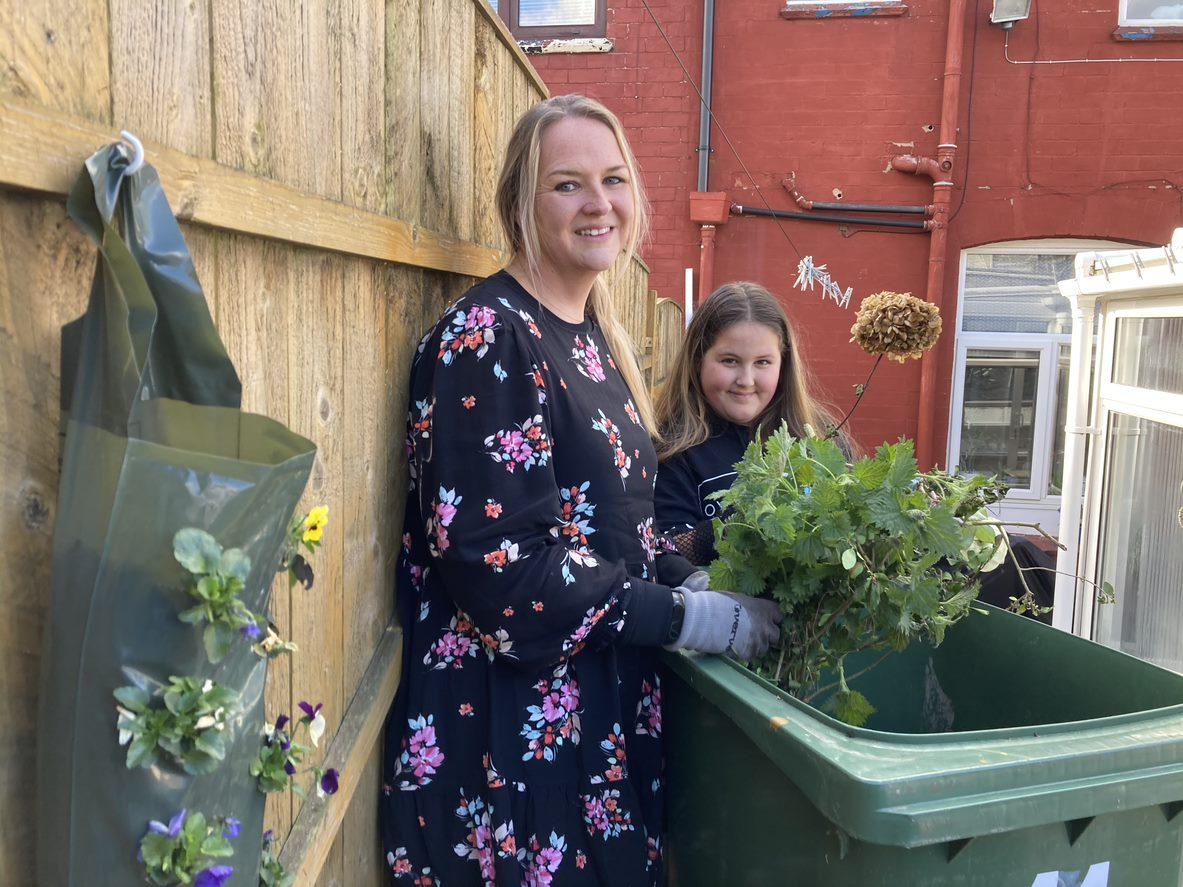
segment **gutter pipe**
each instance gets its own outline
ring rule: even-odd
[[[868,225],[887,227],[912,229],[920,231],[928,230],[933,223],[929,221],[890,219],[869,219],[864,217],[795,212],[782,210],[776,210],[732,204],[730,212],[734,215],[746,215],[843,224]]]
[[[697,192],[701,194],[708,191],[709,177],[709,161],[711,153],[711,117],[713,74],[713,40],[715,13],[715,0],[705,0],[703,21],[701,91],[698,161]],[[694,208],[692,204],[692,221],[700,221],[700,252],[698,302],[702,301],[713,289],[713,273],[716,225],[694,218]],[[725,221],[725,210],[721,217]]]
[[[931,205],[902,205],[842,203],[814,201],[807,198],[793,187],[792,180],[784,180],[782,184],[797,204],[804,210],[816,210],[876,213],[909,214],[932,216],[935,208]]]
[[[934,190],[929,259],[926,293],[928,300],[940,310],[943,305],[948,226],[953,185],[952,180],[957,151],[956,139],[958,130],[966,0],[949,0],[949,13],[943,82],[939,144],[936,159],[906,155],[892,158],[891,165],[895,170],[932,177]],[[936,373],[938,360],[931,349],[921,357],[921,377],[917,418],[916,457],[921,471],[928,470],[936,464],[935,449]]]

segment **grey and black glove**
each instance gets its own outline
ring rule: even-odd
[[[763,655],[779,635],[779,624],[783,618],[779,606],[773,601],[705,589],[705,573],[695,573],[677,590],[683,594],[685,610],[681,630],[676,640],[666,646],[669,650],[684,649],[710,653],[724,653],[731,649],[739,659],[749,660]]]

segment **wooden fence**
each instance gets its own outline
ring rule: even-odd
[[[244,408],[274,417],[314,440],[320,448],[304,504],[328,504],[331,522],[315,562],[318,580],[312,592],[277,583],[271,608],[283,634],[297,641],[300,653],[271,663],[267,689],[268,716],[290,712],[300,698],[324,702],[329,721],[327,760],[343,768],[342,790],[328,801],[269,796],[268,825],[288,838],[282,857],[303,884],[384,884],[376,831],[380,727],[398,679],[398,629],[393,624],[393,573],[406,478],[401,445],[407,371],[415,341],[445,304],[505,261],[492,198],[499,160],[514,119],[547,90],[485,0],[323,0],[270,4],[231,0],[143,4],[130,0],[0,0],[0,448],[0,771],[0,884],[31,884],[36,696],[57,482],[58,329],[84,310],[95,252],[65,216],[64,197],[86,157],[125,128],[141,137],[182,225],[216,321],[243,381]],[[616,283],[617,300],[652,383],[660,382],[681,336],[680,315],[648,289],[648,271],[639,260]]]

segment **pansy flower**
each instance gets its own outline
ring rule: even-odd
[[[302,701],[297,704],[305,714],[309,722],[309,737],[314,747],[318,747],[319,741],[325,732],[326,724],[322,711],[323,703],[317,703],[314,708],[309,702]]]

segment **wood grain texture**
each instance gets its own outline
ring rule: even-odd
[[[447,113],[449,117],[448,147],[449,189],[452,223],[446,230],[455,237],[466,241],[473,239],[474,185],[473,152],[475,17],[473,0],[449,0],[447,41],[449,56],[446,66],[448,77]]]
[[[293,288],[289,258],[290,250],[282,245],[231,234],[217,233],[216,291],[224,295],[217,300],[216,323],[240,377],[243,393],[243,408],[287,424],[289,418],[288,383],[288,328],[291,323]],[[283,656],[269,662],[265,693],[266,720],[273,724],[279,715],[291,715],[294,709],[291,686],[292,656]],[[282,637],[290,639],[292,594],[286,576],[277,577],[272,586],[270,615]],[[293,815],[291,794],[268,794],[265,820],[266,826],[282,837],[289,830]]]
[[[7,2],[0,4],[0,93],[23,98],[46,108],[105,123],[111,121],[110,67],[108,33],[108,5],[106,0],[39,0],[39,2]]]
[[[385,90],[385,4],[371,0],[341,0],[340,45],[340,87],[341,97],[340,122],[341,200],[346,204],[378,213],[385,212],[387,204],[385,163],[386,113]]]
[[[211,157],[213,152],[209,4],[192,0],[168,0],[149,4],[138,0],[110,0],[111,87],[112,123],[130,131],[142,140],[149,139],[195,156]]]
[[[386,5],[386,51],[385,62],[386,128],[385,138],[387,214],[396,217],[423,221],[420,210],[422,195],[420,180],[422,175],[421,78],[420,54],[421,50],[420,0],[389,0]]]
[[[182,219],[217,228],[393,262],[483,277],[504,265],[503,254],[483,246],[438,235],[415,224],[352,208],[207,160],[187,155],[156,143],[145,142],[149,160],[155,166],[175,214]],[[100,146],[118,139],[118,134],[106,128],[0,96],[0,186],[64,196],[76,178],[79,162]]]
[[[49,596],[52,535],[57,501],[60,327],[84,311],[95,263],[95,250],[67,218],[63,206],[27,197],[0,193],[0,378],[4,407],[0,412],[0,443],[6,455],[0,462],[0,850],[0,884],[33,884],[34,819],[33,812],[38,681],[45,608]]]
[[[333,841],[363,775],[367,772],[366,763],[370,758],[398,684],[400,665],[401,632],[396,625],[390,625],[386,629],[354,696],[340,730],[334,737],[325,759],[325,765],[337,768],[342,773],[338,794],[322,798],[311,796],[298,816],[280,859],[286,870],[295,874],[297,884],[312,884],[319,871],[322,882]],[[356,882],[351,879],[344,882],[352,887]]]

